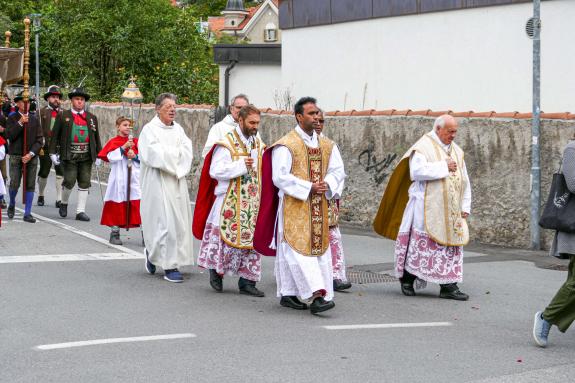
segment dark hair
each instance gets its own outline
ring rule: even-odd
[[[301,97],[296,103],[294,109],[294,115],[301,114],[305,113],[304,112],[304,105],[309,103],[316,104],[317,102],[316,98],[310,97]]]
[[[243,119],[244,119],[251,114],[256,114],[261,115],[261,113],[259,109],[253,105],[249,104],[242,107],[239,112],[239,117]]]

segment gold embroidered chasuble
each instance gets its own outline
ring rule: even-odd
[[[324,194],[310,193],[307,200],[303,201],[287,195],[283,196],[283,222],[284,238],[291,248],[303,255],[316,257],[323,255],[328,248],[329,242],[328,201]],[[334,143],[325,137],[319,137],[319,147],[314,149],[307,146],[295,130],[293,130],[273,145],[283,145],[290,151],[292,158],[291,174],[301,179],[314,183],[323,181],[326,175],[329,162]]]
[[[229,181],[229,184],[220,213],[220,234],[223,241],[230,246],[240,249],[253,249],[253,237],[260,203],[261,187],[260,183],[262,158],[265,145],[258,137],[254,137],[254,145],[252,149],[257,151],[257,171],[248,168],[248,173]],[[225,136],[225,140],[216,144],[229,150],[233,161],[242,160],[251,155],[235,129]]]
[[[446,161],[449,157],[457,163],[457,171],[449,173],[448,177],[438,180],[426,181],[424,201],[424,216],[425,230],[434,241],[445,246],[462,246],[467,244],[469,240],[469,232],[466,220],[461,217],[463,197],[465,190],[469,186],[463,174],[464,164],[464,151],[453,142],[448,152],[430,134],[426,134],[411,147],[402,158],[391,176],[387,186],[374,222],[374,230],[382,236],[395,240],[397,237],[403,214],[409,198],[408,191],[411,184],[409,168],[409,158],[414,151],[424,155],[428,162]]]

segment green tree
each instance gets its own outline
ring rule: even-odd
[[[59,82],[74,86],[85,77],[84,85],[94,94],[96,99],[117,100],[131,75],[137,76],[139,86],[148,102],[159,92],[170,91],[179,95],[182,102],[213,103],[217,100],[217,66],[213,63],[211,46],[196,29],[194,24],[197,20],[193,10],[174,8],[167,0],[149,0],[135,4],[129,0],[54,0],[43,5],[42,58],[48,61],[52,67],[51,82]]]

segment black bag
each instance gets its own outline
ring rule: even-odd
[[[547,202],[544,208],[543,213],[538,223],[542,228],[555,230],[567,233],[575,233],[575,196],[568,188],[563,173],[560,171],[554,174]]]

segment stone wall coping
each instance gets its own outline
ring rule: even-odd
[[[524,113],[516,111],[512,112],[502,112],[490,111],[480,112],[468,111],[456,112],[449,110],[440,111],[424,110],[413,110],[409,109],[399,110],[394,109],[380,110],[370,109],[366,110],[331,111],[324,113],[330,117],[353,117],[376,116],[402,116],[407,117],[412,116],[433,117],[437,117],[444,114],[448,114],[455,117],[468,118],[488,118],[511,119],[532,119],[532,113]],[[568,120],[575,120],[575,115],[569,112],[549,113],[541,112],[540,118],[545,119]],[[212,109],[216,106],[208,104],[179,104],[176,108],[185,109]],[[261,113],[276,115],[293,115],[293,111],[280,110],[269,108],[260,108]],[[91,104],[106,107],[117,107],[122,105],[122,103],[116,102],[102,102],[98,101]],[[153,108],[155,104],[142,104],[142,108]]]

